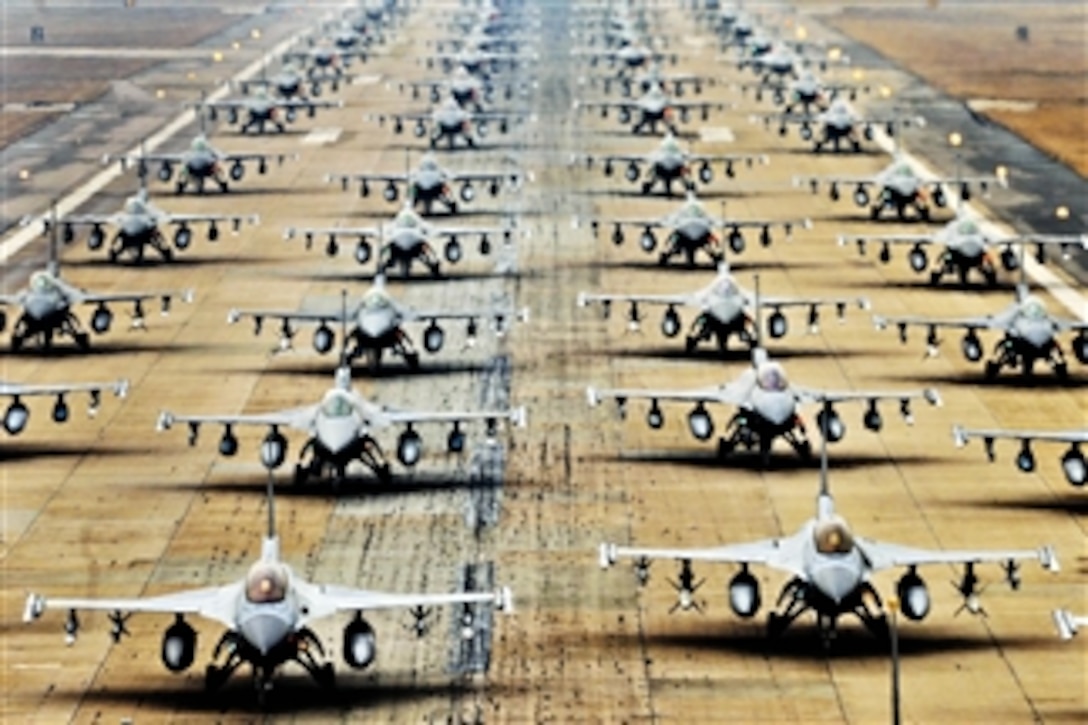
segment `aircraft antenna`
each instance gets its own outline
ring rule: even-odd
[[[827,449],[828,445],[828,432],[831,409],[830,403],[825,400],[823,403],[823,413],[820,426],[821,431],[820,474],[819,478],[820,492],[820,497],[829,496],[828,468],[829,469],[828,453]]]
[[[341,329],[341,340],[340,367],[349,367],[347,356],[347,346],[348,342],[347,325],[347,297],[348,293],[346,288],[341,290],[341,313],[340,317]]]
[[[49,274],[53,276],[57,276],[59,269],[58,244],[58,223],[57,202],[55,198],[51,203],[50,212],[50,219],[49,228],[50,232],[49,245],[49,253],[47,267]]]
[[[274,486],[274,471],[269,467],[266,490],[268,502],[268,519],[267,523],[268,529],[267,538],[272,539],[276,538],[275,521]]]
[[[760,275],[757,273],[753,275],[754,285],[754,327],[755,343],[753,347],[753,352],[757,349],[761,348],[761,338],[762,322],[761,307],[760,284]]]

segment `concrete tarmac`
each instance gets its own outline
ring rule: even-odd
[[[519,212],[531,235],[517,245],[513,274],[492,276],[498,261],[469,253],[446,282],[390,282],[395,293],[414,306],[481,306],[507,299],[532,310],[531,323],[458,356],[464,330],[451,325],[447,347],[412,374],[396,364],[375,379],[360,369],[358,387],[386,404],[416,408],[474,407],[508,401],[529,406],[529,427],[501,433],[499,455],[473,430],[466,457],[442,454],[445,430],[427,429],[425,463],[383,488],[361,475],[338,491],[293,487],[280,472],[277,505],[284,555],[296,572],[312,580],[395,591],[458,589],[469,563],[514,589],[517,612],[495,618],[487,674],[467,672],[449,612],[418,642],[396,614],[375,614],[379,655],[373,669],[355,674],[339,661],[341,617],[321,622],[317,630],[337,666],[339,688],[327,694],[290,666],[281,675],[268,707],[274,721],[448,722],[479,717],[483,722],[877,722],[889,719],[887,647],[845,617],[831,651],[822,651],[812,619],[803,618],[776,644],[765,641],[764,618],[786,577],[757,568],[765,611],[749,622],[732,615],[724,592],[732,567],[697,567],[706,614],[671,614],[673,568],[660,561],[641,592],[627,566],[598,570],[598,542],[706,546],[791,533],[813,514],[818,472],[779,447],[767,472],[751,457],[722,462],[686,433],[684,406],[666,408],[666,427],[651,432],[633,401],[627,422],[585,404],[585,385],[694,387],[726,382],[744,370],[746,354],[683,356],[682,341],[662,339],[651,311],[640,334],[626,334],[620,307],[608,322],[574,304],[579,290],[679,292],[703,285],[714,270],[661,269],[630,240],[619,248],[570,225],[572,215],[663,216],[679,203],[632,195],[626,181],[566,164],[571,152],[649,150],[657,141],[619,133],[616,121],[569,111],[583,66],[567,56],[570,29],[559,15],[547,20],[540,45],[555,56],[536,67],[535,124],[487,139],[480,152],[443,155],[454,168],[491,167],[513,153],[536,178],[514,197],[479,195],[472,211]],[[28,627],[19,621],[27,590],[58,596],[137,596],[224,583],[241,576],[257,554],[264,525],[263,472],[255,455],[263,430],[239,431],[241,450],[234,460],[218,457],[213,426],[189,449],[184,430],[153,431],[157,412],[256,412],[307,404],[331,384],[333,359],[315,355],[303,330],[292,353],[270,356],[276,334],[224,323],[230,307],[296,308],[363,291],[367,274],[347,254],[333,260],[281,238],[284,225],[370,224],[396,208],[322,182],[325,173],[403,169],[405,146],[420,142],[363,121],[362,115],[423,107],[379,83],[342,90],[345,105],[278,136],[245,139],[223,129],[212,139],[224,147],[301,153],[300,160],[243,182],[235,195],[173,198],[164,186],[151,191],[168,210],[260,213],[262,225],[211,245],[198,236],[176,264],[136,269],[107,267],[78,243],[65,252],[65,276],[93,289],[193,286],[197,300],[149,321],[148,332],[111,331],[89,355],[4,355],[5,379],[129,378],[134,388],[123,405],[104,405],[98,419],[48,427],[43,416],[24,436],[3,441],[2,640],[0,719],[13,722],[250,721],[263,718],[244,673],[217,695],[204,695],[202,674],[221,630],[201,621],[196,667],[179,677],[162,669],[158,649],[167,618],[134,616],[129,639],[112,646],[106,617],[88,614],[78,643],[64,647],[60,612]],[[1079,719],[1086,707],[1083,646],[1057,640],[1048,612],[1057,605],[1085,609],[1085,498],[1065,483],[1055,456],[1042,453],[1036,474],[1017,473],[1007,452],[992,466],[976,444],[962,452],[952,446],[951,425],[1065,427],[1084,424],[1088,371],[1074,362],[1065,386],[1042,370],[1035,384],[1014,377],[983,385],[980,368],[961,360],[951,331],[939,358],[923,359],[922,333],[905,346],[854,309],[840,326],[827,315],[820,333],[805,336],[801,316],[791,316],[791,336],[768,346],[797,384],[838,389],[940,388],[945,407],[916,406],[912,428],[888,405],[881,434],[862,429],[860,407],[842,409],[849,435],[831,450],[831,488],[842,513],[862,536],[933,548],[1056,546],[1064,568],[1057,577],[1025,563],[1021,590],[1010,592],[998,567],[980,567],[987,618],[956,616],[958,569],[923,568],[934,603],[927,621],[901,625],[904,720],[915,722],[1063,722]],[[909,228],[872,222],[789,183],[794,174],[875,172],[887,162],[880,153],[818,157],[746,120],[756,106],[719,84],[703,96],[742,104],[710,120],[736,140],[699,143],[699,151],[768,151],[772,163],[715,182],[706,204],[738,218],[812,216],[815,228],[730,258],[742,283],[782,295],[867,295],[876,314],[982,315],[1006,304],[1012,292],[930,288],[898,257],[887,267],[835,245],[837,234]],[[413,55],[431,31],[416,11],[389,55],[366,66],[383,80],[424,76]],[[678,70],[735,69],[717,60],[711,45],[686,47]],[[133,185],[119,179],[86,206],[112,211]],[[343,129],[331,144],[302,145],[314,127]],[[693,27],[677,8],[662,20],[679,31]],[[898,572],[875,581],[882,594],[891,595]],[[887,68],[879,80],[900,88],[906,78]],[[25,263],[41,250],[27,249],[14,262]],[[303,441],[292,436],[289,461]],[[732,412],[714,409],[719,425]]]

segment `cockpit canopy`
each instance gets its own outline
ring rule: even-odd
[[[677,216],[682,219],[705,219],[708,215],[701,203],[694,199],[689,199],[680,209]]]
[[[388,308],[392,305],[392,301],[387,293],[380,289],[372,288],[364,296],[360,304],[360,308],[365,312],[377,311]]]
[[[1046,319],[1048,315],[1046,306],[1038,297],[1030,296],[1025,299],[1021,304],[1020,312],[1023,317],[1032,320],[1042,320]]]
[[[126,214],[133,215],[144,214],[148,213],[148,207],[147,202],[138,195],[126,198],[124,206],[124,211]]]
[[[250,568],[245,581],[245,595],[248,602],[255,603],[274,603],[283,601],[286,597],[288,584],[288,576],[286,567],[282,563],[271,561],[259,561]]]
[[[976,235],[980,232],[977,223],[972,220],[962,220],[956,227],[956,231],[958,234],[966,236],[971,235]]]
[[[732,277],[722,277],[715,281],[712,287],[712,293],[717,296],[722,297],[734,297],[739,293],[739,289]]]
[[[404,228],[417,228],[421,226],[421,219],[415,211],[409,208],[405,208],[398,213],[395,219],[395,225]]]
[[[206,137],[202,134],[194,138],[191,144],[191,150],[197,152],[205,152],[210,150],[210,144]]]
[[[850,109],[845,100],[837,99],[832,101],[827,110],[827,114],[838,117],[842,117],[851,115]]]
[[[821,554],[846,554],[854,549],[854,539],[845,521],[838,517],[833,517],[818,522],[814,528],[814,542],[817,552]]]
[[[33,273],[30,277],[29,284],[32,291],[40,293],[48,292],[54,290],[57,286],[55,278],[48,271],[40,270]]]
[[[671,154],[680,154],[682,151],[679,141],[675,137],[670,134],[662,141],[661,147],[664,152]]]
[[[435,171],[439,169],[439,165],[436,158],[433,154],[428,153],[421,157],[419,166],[422,170],[431,171]]]
[[[757,384],[761,390],[772,392],[781,392],[787,390],[789,386],[788,379],[783,369],[779,363],[772,362],[768,362],[761,365],[757,371]]]
[[[328,418],[345,418],[350,416],[354,413],[355,409],[350,397],[339,391],[334,391],[327,396],[322,405],[322,414]]]

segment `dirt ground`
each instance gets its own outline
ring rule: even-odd
[[[980,111],[1023,136],[1033,144],[1088,176],[1088,44],[1085,33],[1088,26],[1088,7],[1083,3],[1034,2],[975,5],[945,3],[934,9],[924,7],[850,8],[824,19],[831,26],[877,49],[895,62],[952,95],[964,99],[1031,101],[1038,107],[1018,109],[996,107]],[[1028,41],[1017,40],[1016,31],[1021,25],[1029,29]]]

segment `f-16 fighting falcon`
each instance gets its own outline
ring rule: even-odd
[[[475,113],[461,108],[453,98],[448,97],[429,113],[382,114],[377,117],[380,125],[384,125],[387,119],[391,119],[393,129],[396,134],[402,133],[406,122],[414,124],[414,134],[418,139],[429,135],[429,146],[435,149],[444,138],[447,142],[448,148],[453,149],[458,139],[462,139],[468,148],[476,148],[479,144],[479,140],[487,135],[490,123],[495,123],[502,134],[508,133],[510,123],[521,121],[521,115],[509,112],[493,112]]]
[[[692,110],[698,110],[703,121],[707,121],[711,110],[722,111],[727,104],[707,101],[674,101],[660,88],[652,88],[636,100],[618,101],[575,101],[574,108],[600,109],[602,118],[607,118],[610,109],[615,109],[619,123],[625,125],[633,122],[631,129],[632,134],[638,134],[645,130],[652,134],[658,134],[658,124],[662,124],[666,130],[675,136],[681,135],[675,123],[678,115],[680,122],[687,123]]]
[[[715,85],[716,81],[715,77],[688,73],[676,74],[664,73],[659,63],[653,63],[644,71],[633,78],[626,76],[590,76],[589,80],[592,85],[601,84],[604,93],[610,93],[613,85],[618,85],[624,97],[631,97],[644,94],[654,88],[658,88],[679,98],[683,96],[686,88],[690,86],[696,95],[701,94],[702,88]]]
[[[321,95],[323,83],[327,81],[331,90],[335,92],[339,90],[340,83],[347,78],[347,74],[336,74],[327,79],[320,75],[305,76],[298,66],[293,62],[286,62],[277,73],[270,78],[264,76],[262,71],[262,77],[238,82],[237,86],[244,95],[248,95],[251,88],[259,88],[270,89],[275,97],[283,99],[306,101],[307,98],[303,91],[309,85],[310,96],[317,97]]]
[[[1036,560],[1051,573],[1060,569],[1054,550],[1048,545],[1035,550],[930,550],[872,540],[854,534],[846,520],[838,513],[828,487],[825,451],[815,515],[793,535],[705,548],[649,548],[602,543],[599,548],[599,563],[605,570],[622,558],[634,559],[637,580],[641,586],[648,582],[650,562],[657,559],[677,560],[681,566],[674,586],[679,598],[670,611],[703,611],[705,604],[696,599],[696,593],[705,580],[696,580],[692,562],[739,564],[740,569],[730,580],[727,591],[731,608],[738,617],[752,618],[762,606],[759,583],[748,567],[754,564],[765,565],[791,576],[776,601],[786,608],[769,613],[767,624],[768,637],[778,637],[803,613],[813,611],[822,644],[828,648],[836,636],[839,616],[853,613],[877,638],[889,635],[881,598],[871,580],[873,574],[886,569],[906,568],[895,587],[903,615],[910,621],[924,620],[932,606],[927,586],[917,571],[919,566],[962,564],[965,572],[956,587],[963,600],[959,610],[983,615],[976,565],[993,562],[1001,565],[1011,589],[1020,588],[1019,561]]]
[[[365,48],[347,49],[338,48],[332,45],[319,45],[315,44],[309,48],[301,51],[290,51],[284,54],[282,59],[286,63],[300,63],[310,81],[326,81],[343,80],[346,74],[345,69],[351,65],[353,59],[357,58],[366,63],[368,52]]]
[[[259,217],[228,214],[175,214],[160,209],[150,202],[145,188],[141,188],[138,193],[126,199],[122,210],[112,215],[93,214],[64,216],[57,220],[45,220],[45,232],[49,233],[52,225],[59,225],[63,242],[69,243],[74,239],[76,226],[90,226],[87,242],[88,248],[95,252],[105,246],[106,236],[104,227],[113,226],[116,232],[107,249],[109,260],[114,263],[126,255],[130,262],[145,262],[147,249],[153,249],[166,261],[173,260],[174,250],[185,251],[192,242],[192,224],[208,223],[207,240],[212,243],[219,239],[219,223],[229,223],[233,234],[237,234],[244,222],[257,223]],[[173,249],[168,247],[162,229],[167,225],[174,226]]]
[[[778,134],[785,136],[789,125],[797,125],[800,138],[805,141],[814,141],[814,152],[820,152],[829,144],[835,152],[840,151],[842,142],[847,141],[854,152],[861,151],[861,139],[872,140],[874,136],[873,125],[884,125],[887,135],[894,136],[896,126],[923,126],[925,122],[923,118],[916,116],[861,117],[844,98],[837,98],[831,102],[827,108],[814,115],[789,113],[756,115],[753,119],[762,120],[767,127],[773,122],[778,122]]]
[[[985,363],[984,372],[986,380],[993,380],[1003,368],[1020,369],[1024,378],[1033,375],[1035,361],[1044,361],[1050,364],[1058,378],[1065,379],[1068,375],[1067,362],[1056,337],[1057,333],[1069,331],[1077,333],[1071,344],[1075,358],[1082,364],[1088,364],[1088,323],[1052,317],[1041,299],[1029,293],[1027,286],[1021,283],[1017,286],[1015,302],[996,314],[974,317],[950,318],[934,318],[919,316],[874,316],[874,323],[878,330],[894,325],[898,330],[901,342],[906,343],[908,326],[927,327],[927,356],[935,356],[941,341],[937,334],[937,328],[964,328],[966,331],[961,343],[962,354],[969,362],[977,362],[983,358],[982,343],[977,333],[980,329],[998,331],[1002,336],[993,348],[993,357]]]
[[[961,201],[969,201],[972,195],[971,185],[977,185],[984,194],[993,185],[1007,187],[1007,173],[1004,167],[999,166],[994,175],[923,178],[906,158],[898,155],[894,161],[874,176],[867,177],[835,175],[807,177],[795,176],[793,181],[796,186],[808,185],[814,194],[818,192],[820,184],[827,184],[831,201],[838,201],[841,197],[840,186],[854,186],[853,201],[859,208],[869,207],[870,218],[876,220],[886,209],[894,212],[900,221],[908,221],[907,211],[913,209],[918,220],[929,221],[931,216],[931,203],[938,207],[946,207],[948,202],[944,186],[958,186]]]
[[[808,329],[813,334],[819,330],[819,307],[835,306],[839,321],[843,320],[847,306],[853,302],[863,309],[868,309],[869,304],[867,299],[828,299],[755,296],[739,286],[724,262],[713,282],[693,292],[678,294],[653,294],[579,293],[577,303],[580,308],[593,303],[600,304],[605,318],[609,317],[611,305],[628,303],[628,330],[637,331],[642,320],[640,305],[660,305],[666,308],[659,327],[666,338],[675,338],[683,326],[678,308],[693,308],[695,315],[685,341],[685,350],[691,354],[701,342],[716,339],[720,352],[728,350],[729,338],[734,335],[751,349],[760,337],[753,328],[756,306],[771,313],[767,323],[767,334],[773,339],[783,338],[788,332],[789,325],[783,309],[791,307],[804,307],[808,309]]]
[[[609,66],[617,69],[617,78],[629,77],[632,71],[644,68],[648,68],[651,64],[660,63],[667,58],[671,64],[676,65],[678,56],[674,53],[667,54],[651,49],[648,45],[641,43],[630,43],[617,48],[595,50],[575,51],[575,55],[588,57],[592,67],[596,67],[601,61],[606,61]]]
[[[694,265],[697,252],[704,251],[716,266],[724,260],[724,251],[716,230],[727,231],[728,245],[732,252],[739,254],[745,249],[746,242],[741,228],[760,228],[760,243],[767,247],[771,242],[770,228],[782,227],[789,238],[795,226],[811,227],[809,220],[742,220],[718,218],[711,216],[690,190],[685,201],[678,210],[660,219],[621,218],[608,220],[590,220],[590,226],[596,238],[602,223],[613,225],[612,241],[617,245],[622,244],[625,238],[622,227],[626,225],[641,227],[640,246],[646,253],[653,253],[658,244],[654,229],[665,229],[668,233],[664,248],[659,257],[659,264],[667,265],[674,256],[683,255],[690,267]]]
[[[298,112],[305,110],[310,117],[315,116],[317,108],[338,108],[344,106],[342,101],[334,101],[307,99],[273,99],[267,93],[266,89],[258,88],[252,97],[214,101],[203,101],[197,104],[198,109],[207,109],[209,120],[216,121],[220,112],[226,112],[228,121],[231,125],[240,124],[239,132],[244,134],[252,129],[259,133],[264,133],[267,124],[282,133],[286,130],[286,124],[294,121]]]
[[[123,169],[134,163],[141,178],[147,178],[149,164],[158,164],[157,178],[164,183],[175,179],[175,192],[181,195],[191,184],[198,193],[204,193],[206,182],[213,181],[222,193],[230,192],[230,182],[240,182],[245,176],[247,162],[256,162],[258,174],[267,174],[269,162],[273,160],[280,166],[288,158],[297,158],[297,154],[248,153],[230,153],[221,151],[213,146],[203,132],[195,137],[186,151],[178,153],[155,152],[150,154],[143,150],[137,155],[106,156],[105,161],[119,161]]]
[[[280,557],[280,540],[276,531],[270,477],[267,533],[261,542],[261,554],[242,579],[220,586],[185,590],[161,595],[130,598],[55,598],[33,593],[27,597],[23,618],[27,623],[37,620],[49,610],[67,611],[64,628],[67,644],[73,645],[82,626],[77,613],[82,610],[108,612],[111,639],[117,644],[128,633],[127,622],[132,613],[165,614],[174,620],[164,631],[161,650],[162,664],[173,673],[185,672],[196,658],[197,632],[185,617],[192,614],[227,627],[214,650],[213,662],[207,666],[204,680],[207,691],[218,690],[241,665],[251,665],[258,700],[264,705],[277,670],[287,662],[295,662],[324,687],[334,686],[333,664],[326,660],[322,641],[311,628],[311,623],[344,611],[355,613],[343,631],[343,657],[346,664],[357,671],[372,665],[376,652],[376,631],[362,613],[388,609],[408,610],[414,621],[413,631],[422,638],[429,630],[433,606],[457,606],[465,625],[462,635],[468,639],[476,637],[475,622],[481,608],[495,608],[509,613],[513,608],[512,593],[505,587],[493,592],[468,592],[441,594],[384,592],[343,586],[310,583],[296,574]]]
[[[411,81],[398,84],[400,89],[411,88],[412,99],[419,99],[421,89],[428,89],[431,103],[439,103],[443,96],[443,90],[464,110],[480,113],[485,111],[484,103],[491,103],[497,86],[503,88],[503,97],[508,100],[513,97],[514,86],[509,83],[501,84],[486,82],[462,69],[457,69],[448,79],[429,81]]]
[[[132,302],[131,329],[145,329],[143,301],[160,298],[162,315],[168,315],[172,298],[179,297],[185,302],[192,302],[192,290],[176,291],[153,291],[97,293],[74,286],[62,279],[57,253],[58,231],[55,220],[50,220],[49,260],[45,268],[31,273],[27,287],[13,294],[0,294],[0,332],[6,327],[8,318],[7,307],[17,307],[21,310],[11,332],[11,349],[16,352],[29,343],[37,342],[46,351],[52,350],[56,337],[68,337],[83,351],[90,349],[90,337],[73,311],[76,305],[95,305],[90,321],[90,327],[97,334],[105,334],[112,325],[114,314],[109,304]]]
[[[419,368],[419,354],[405,328],[408,323],[427,323],[423,336],[423,346],[428,353],[434,354],[442,350],[446,335],[438,321],[461,320],[467,323],[465,348],[475,345],[480,320],[488,322],[497,335],[504,335],[513,320],[527,321],[529,311],[453,309],[418,310],[395,300],[385,287],[384,278],[379,276],[358,302],[346,303],[335,311],[230,310],[228,321],[233,324],[246,317],[254,319],[254,333],[259,334],[266,319],[278,320],[280,324],[279,351],[290,349],[295,331],[293,323],[314,325],[313,346],[316,352],[325,355],[335,347],[336,341],[332,325],[340,325],[344,331],[342,364],[349,365],[354,360],[365,355],[371,368],[380,368],[383,353],[387,350],[403,358],[410,369]]]
[[[450,74],[460,69],[486,82],[491,80],[491,74],[496,73],[503,68],[514,68],[533,57],[523,54],[501,53],[485,51],[476,48],[466,47],[455,53],[438,53],[428,57],[425,62],[428,68],[433,68],[436,63],[440,65],[444,73]]]
[[[1080,445],[1088,444],[1088,429],[1045,430],[976,429],[957,426],[953,427],[953,437],[957,447],[963,447],[973,438],[983,439],[986,454],[991,464],[996,458],[994,446],[996,440],[1002,439],[1019,441],[1020,449],[1015,459],[1016,467],[1025,474],[1036,471],[1036,459],[1032,446],[1033,441],[1038,441],[1070,444],[1060,460],[1062,469],[1068,482],[1076,488],[1083,488],[1088,481],[1088,465]]]
[[[641,185],[642,193],[649,194],[659,182],[666,197],[673,195],[673,181],[679,182],[687,191],[695,188],[695,179],[705,185],[711,183],[714,175],[712,164],[719,163],[723,164],[726,177],[733,178],[738,164],[750,168],[755,164],[767,164],[768,156],[761,154],[702,154],[690,153],[670,132],[652,152],[642,155],[618,154],[585,155],[586,166],[592,166],[597,159],[601,159],[604,176],[612,176],[616,164],[626,165],[624,176],[631,183],[639,182],[643,166],[647,170]],[[698,168],[694,177],[692,173],[694,165]]]
[[[941,399],[933,388],[897,392],[865,391],[829,391],[792,385],[782,364],[773,360],[758,343],[752,350],[751,365],[736,379],[719,386],[687,390],[653,389],[586,389],[590,406],[597,406],[605,398],[615,399],[621,419],[625,417],[627,403],[631,398],[650,400],[647,423],[652,429],[660,429],[666,421],[659,401],[694,403],[694,407],[687,416],[689,431],[699,441],[708,441],[714,435],[714,422],[706,406],[711,403],[737,408],[718,444],[718,456],[723,458],[731,454],[741,445],[747,449],[758,448],[762,465],[769,465],[772,442],[782,436],[803,459],[811,458],[811,447],[804,424],[797,410],[799,404],[812,403],[821,405],[816,421],[830,443],[836,443],[844,437],[847,429],[833,404],[843,402],[867,401],[867,408],[862,421],[867,430],[878,432],[883,427],[883,418],[877,407],[877,401],[887,399],[899,401],[901,414],[908,425],[913,423],[910,405],[912,399],[922,398],[932,405],[941,405]],[[758,307],[754,330],[759,330]]]
[[[996,252],[1003,268],[1010,272],[1021,268],[1021,255],[1013,248],[1018,245],[1035,244],[1036,258],[1040,263],[1046,260],[1046,248],[1058,248],[1063,257],[1068,258],[1072,247],[1088,249],[1088,236],[1031,234],[1000,237],[992,236],[985,231],[980,221],[961,207],[956,217],[936,232],[924,234],[867,235],[839,235],[839,244],[856,243],[859,253],[865,255],[867,244],[880,244],[879,260],[885,264],[891,260],[890,245],[911,245],[907,260],[913,271],[920,274],[926,271],[929,263],[926,247],[944,248],[930,272],[929,283],[939,285],[946,275],[957,275],[961,284],[967,284],[969,272],[976,269],[991,287],[997,285],[997,268],[994,257]]]
[[[305,241],[306,249],[312,248],[315,236],[324,236],[327,240],[324,249],[328,256],[335,256],[340,250],[340,240],[346,237],[358,239],[353,256],[359,264],[367,264],[372,256],[371,239],[382,239],[382,244],[378,257],[377,274],[383,274],[394,266],[398,266],[404,276],[408,276],[413,261],[418,261],[426,265],[434,277],[441,275],[440,263],[431,243],[444,238],[443,256],[452,265],[460,261],[464,253],[460,238],[470,236],[479,236],[479,252],[485,256],[490,254],[492,246],[491,237],[500,237],[505,245],[512,243],[515,231],[512,226],[490,227],[441,227],[425,222],[411,207],[411,201],[407,200],[390,224],[376,227],[287,228],[284,237],[290,239],[301,236]]]
[[[238,453],[239,442],[234,432],[235,427],[245,425],[264,426],[269,429],[259,448],[261,464],[270,471],[279,468],[287,458],[288,442],[281,429],[299,430],[308,436],[295,468],[294,482],[299,485],[313,478],[329,478],[334,482],[344,481],[350,463],[358,461],[382,482],[391,481],[391,468],[375,435],[381,430],[396,427],[403,428],[397,439],[397,459],[405,468],[413,468],[423,456],[423,440],[415,427],[423,424],[443,423],[452,425],[445,444],[448,454],[464,453],[466,438],[462,425],[470,421],[486,422],[489,439],[493,438],[498,421],[507,420],[524,427],[526,420],[524,408],[489,411],[417,411],[393,409],[367,399],[352,387],[350,367],[345,364],[336,368],[334,385],[313,405],[258,414],[183,415],[165,411],[160,415],[157,426],[160,432],[181,423],[187,425],[189,445],[196,445],[199,428],[202,424],[220,424],[224,429],[218,445],[221,456],[232,457]]]
[[[844,83],[830,83],[822,81],[815,73],[809,70],[803,70],[797,78],[786,83],[775,81],[763,82],[755,84],[741,84],[741,91],[753,90],[756,101],[761,101],[765,93],[771,93],[773,101],[776,105],[784,105],[785,114],[793,114],[798,105],[803,115],[809,115],[824,110],[838,95],[843,94],[851,101],[856,100],[858,93],[870,93],[870,86]]]
[[[427,153],[422,156],[416,169],[408,173],[396,174],[373,173],[328,175],[325,179],[330,182],[338,180],[345,192],[353,181],[359,181],[359,192],[362,197],[370,196],[370,184],[383,184],[382,197],[390,203],[396,202],[401,194],[399,186],[407,187],[404,194],[414,207],[422,206],[422,213],[426,215],[433,214],[435,202],[444,205],[449,214],[457,214],[459,208],[451,187],[458,185],[457,195],[463,203],[471,203],[476,197],[476,183],[481,184],[487,188],[493,198],[505,187],[517,189],[523,181],[521,172],[475,171],[452,172],[442,167],[433,154]]]
[[[70,418],[71,412],[67,397],[73,393],[87,392],[89,396],[87,415],[92,418],[97,414],[101,401],[101,391],[110,390],[116,397],[123,398],[127,395],[129,384],[126,379],[113,382],[72,382],[41,384],[20,383],[0,381],[0,396],[12,398],[3,415],[2,424],[4,430],[8,435],[15,436],[24,431],[30,419],[30,411],[23,398],[42,396],[56,396],[51,414],[53,422],[59,424],[66,423]]]

